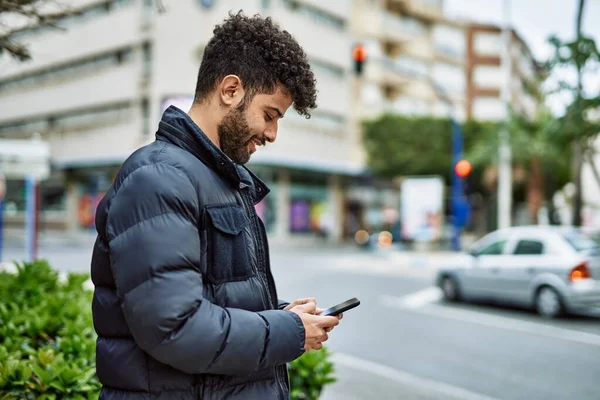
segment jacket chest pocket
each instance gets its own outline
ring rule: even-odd
[[[244,233],[250,222],[239,205],[229,205],[207,206],[206,211],[208,219],[206,224],[207,256],[207,277],[212,283],[245,280],[253,273],[250,263],[248,243]]]

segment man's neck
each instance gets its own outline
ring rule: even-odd
[[[220,148],[220,144],[217,125],[220,123],[220,115],[218,107],[213,106],[212,102],[207,102],[202,104],[194,104],[188,112],[189,117],[218,148]]]

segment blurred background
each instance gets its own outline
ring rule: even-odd
[[[231,10],[270,16],[302,44],[317,78],[318,108],[307,121],[291,111],[280,123],[277,143],[259,150],[248,164],[273,190],[256,208],[267,227],[273,249],[273,267],[283,297],[316,296],[321,306],[330,306],[356,296],[363,302],[331,336],[339,380],[324,397],[346,399],[599,399],[600,349],[600,274],[597,249],[600,230],[600,157],[597,153],[600,130],[599,18],[600,0],[62,0],[0,1],[0,262],[45,257],[60,271],[88,271],[94,232],[95,209],[128,154],[152,141],[161,113],[170,105],[190,109],[200,60],[213,29]]]

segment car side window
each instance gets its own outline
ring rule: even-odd
[[[479,255],[502,255],[504,251],[504,248],[507,242],[507,240],[501,240],[493,243],[483,248],[479,251],[476,253]]]
[[[541,241],[537,240],[520,240],[515,248],[514,253],[516,255],[539,255],[544,254],[544,245]]]

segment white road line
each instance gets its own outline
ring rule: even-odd
[[[338,353],[333,353],[333,363],[396,382],[403,385],[407,385],[425,394],[439,394],[441,399],[480,400],[496,400],[496,399],[455,386],[441,382],[421,377],[371,361],[363,359],[346,354]]]
[[[419,308],[431,303],[439,301],[442,297],[442,293],[440,289],[436,287],[430,287],[423,290],[404,296],[400,298],[392,296],[387,296],[385,295],[381,296],[381,300],[384,304],[394,306],[399,303],[404,308]]]
[[[532,322],[505,317],[487,314],[480,312],[455,308],[427,303],[424,299],[430,299],[425,294],[421,294],[415,301],[413,296],[418,295],[424,291],[404,297],[381,296],[380,301],[382,305],[392,308],[421,313],[427,315],[481,325],[535,335],[587,345],[596,346],[600,346],[600,335],[584,332]],[[419,304],[420,299],[421,306],[414,304]]]

